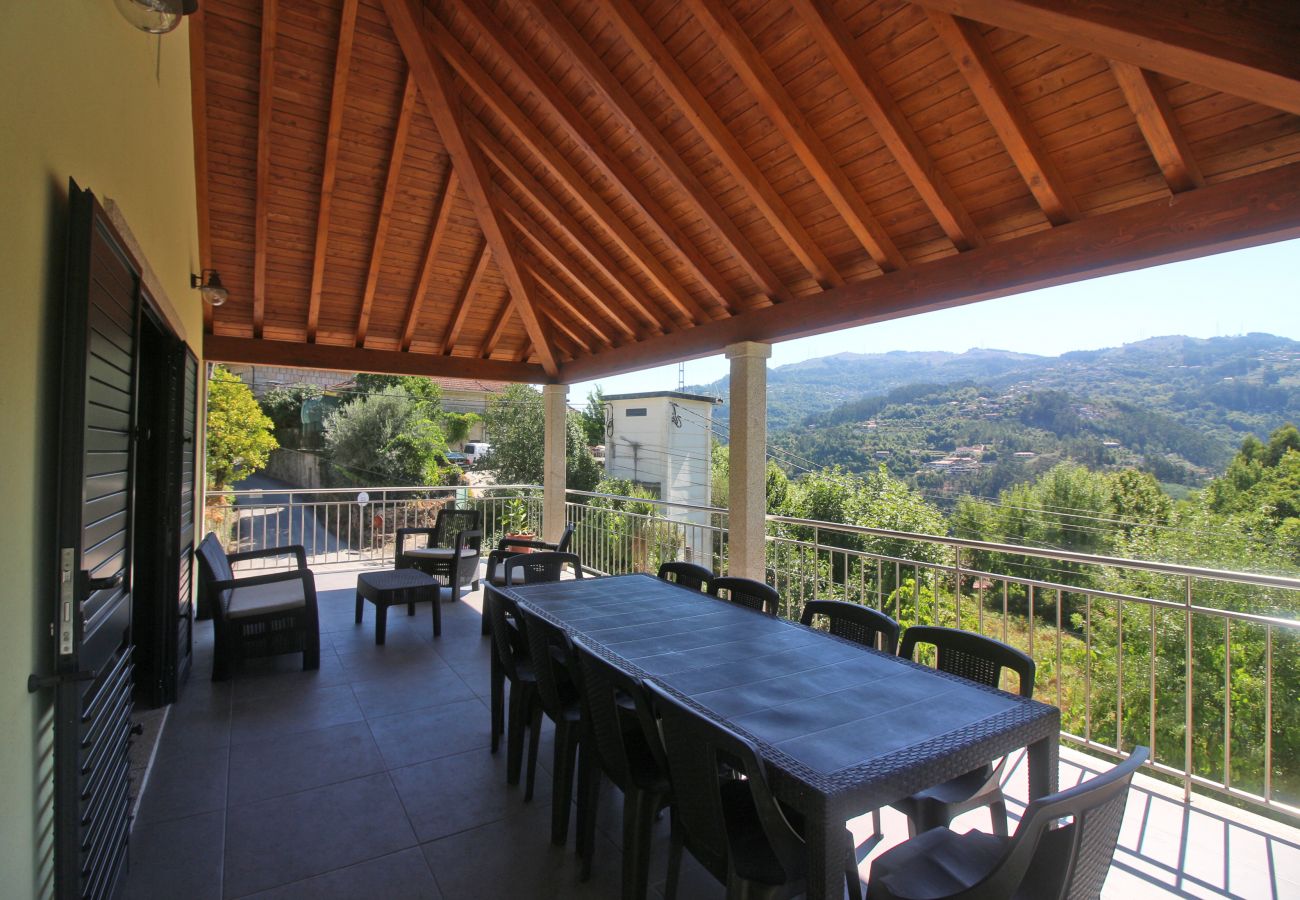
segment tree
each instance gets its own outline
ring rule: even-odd
[[[288,386],[279,386],[267,392],[260,401],[261,407],[273,422],[276,438],[282,444],[300,440],[303,426],[301,415],[304,402],[322,397],[323,391],[317,385],[300,384]]]
[[[541,484],[544,478],[544,446],[545,418],[544,403],[540,394],[528,385],[514,384],[489,400],[484,419],[492,441],[492,448],[483,465],[495,471],[498,484]],[[566,420],[566,477],[568,489],[592,490],[601,479],[601,468],[588,449],[579,413],[570,413]]]
[[[334,462],[348,470],[357,483],[369,485],[412,485],[441,483],[448,475],[458,474],[457,470],[445,466],[447,447],[443,432],[433,417],[428,404],[413,400],[401,387],[391,386],[378,393],[359,397],[340,408],[327,419],[325,427],[326,441]]]
[[[221,366],[216,366],[208,385],[208,407],[206,448],[208,485],[215,490],[224,490],[237,481],[266,466],[270,452],[279,446],[272,433],[273,421],[265,415],[251,391],[240,378]]]
[[[605,439],[605,406],[603,390],[598,384],[588,395],[586,408],[579,414],[588,445],[594,446],[603,444]]]

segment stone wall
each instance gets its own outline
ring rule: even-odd
[[[294,486],[305,488],[323,488],[321,478],[321,459],[317,454],[284,448],[280,448],[271,452],[265,472],[270,477]]]

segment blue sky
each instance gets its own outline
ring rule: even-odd
[[[1300,340],[1300,240],[1292,240],[1028,293],[774,345],[769,368],[842,352],[870,353],[897,350],[940,350],[960,352],[976,347],[1050,355],[1076,350],[1110,347],[1159,335],[1176,334],[1204,337],[1266,332]],[[580,407],[596,382],[608,393],[676,389],[676,364],[570,386],[569,404]],[[727,361],[720,355],[686,362],[686,384],[704,384],[727,375]]]

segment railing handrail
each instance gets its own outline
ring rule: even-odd
[[[362,491],[369,492],[453,492],[461,490],[544,490],[542,485],[521,485],[491,485],[473,486],[453,485],[395,486],[353,487],[347,488],[318,488],[284,487],[210,490],[205,490],[205,496],[247,496],[271,494],[325,494],[354,495]]]
[[[570,495],[594,498],[653,504],[659,506],[666,506],[696,511],[720,514],[729,514],[729,509],[725,508],[686,503],[678,501],[670,501],[653,498],[646,498],[612,494],[608,494],[572,489],[566,489],[566,496]]]

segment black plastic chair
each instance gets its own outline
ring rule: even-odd
[[[872,863],[868,892],[870,900],[996,900],[1013,897],[1040,900],[1093,900],[1099,896],[1112,861],[1133,775],[1149,754],[1146,747],[1135,747],[1128,759],[1103,774],[1077,786],[1030,803],[1013,838],[1001,837],[972,831],[960,836],[945,827],[930,830],[884,853]],[[1068,816],[1073,821],[1057,829],[1050,826]]]
[[[893,655],[897,652],[900,625],[886,614],[861,604],[832,600],[814,600],[806,602],[801,618],[801,625],[812,626],[814,616],[822,615],[828,619],[829,633]]]
[[[711,595],[721,597],[733,603],[764,612],[773,616],[778,615],[780,600],[778,592],[773,588],[763,582],[748,578],[729,576],[715,577],[709,584],[708,591]]]
[[[936,649],[936,668],[991,687],[999,687],[1004,668],[1016,672],[1019,678],[1019,695],[1032,698],[1037,665],[1029,656],[997,640],[975,633],[935,626],[912,626],[904,632],[899,652],[902,657],[913,659],[917,645],[933,645]],[[921,791],[891,805],[908,816],[909,835],[914,836],[930,829],[948,825],[959,814],[985,806],[989,807],[994,833],[1004,837],[1008,834],[1005,797],[1001,788],[1001,779],[1008,760],[1004,757],[995,764],[988,764],[936,786]]]
[[[657,575],[659,579],[675,583],[684,587],[709,592],[711,583],[717,576],[707,568],[693,563],[682,561],[664,562],[659,568]]]
[[[500,587],[506,585],[505,562],[513,556],[535,551],[544,551],[567,552],[574,530],[574,524],[568,522],[559,542],[553,544],[544,541],[519,538],[503,538],[498,542],[498,546],[489,553],[485,571],[485,577],[489,585]],[[481,633],[485,635],[489,633],[490,621],[486,614],[482,619]]]
[[[670,801],[667,762],[648,694],[641,679],[607,660],[580,637],[571,637],[571,671],[576,677],[583,718],[583,748],[579,763],[578,850],[582,858],[582,880],[589,878],[595,844],[596,813],[602,772],[623,792],[622,897],[626,900],[642,900],[647,894],[652,829],[656,814]]]
[[[460,588],[468,584],[472,590],[478,589],[478,566],[481,555],[482,531],[482,513],[477,510],[445,507],[438,512],[434,527],[407,527],[396,529],[394,569],[414,568],[438,580],[452,591],[454,601],[460,599]],[[408,539],[424,535],[427,543],[422,547],[408,547]]]
[[[523,734],[533,716],[533,711],[538,702],[536,675],[526,638],[520,628],[520,612],[514,601],[488,586],[485,591],[486,613],[492,618],[491,697],[491,752],[497,752],[500,734],[507,728],[507,784],[518,785],[523,754]],[[529,768],[524,800],[532,800],[535,769]],[[507,722],[504,706],[505,683],[508,679],[511,685],[509,714]]]
[[[806,851],[804,840],[770,790],[758,750],[747,738],[691,709],[651,679],[644,682],[660,718],[673,798],[669,869],[665,892],[666,900],[675,899],[683,847],[689,850],[704,867],[726,886],[728,899],[740,900],[794,897],[805,891]],[[862,895],[852,838],[846,828],[846,879],[853,897]]]

